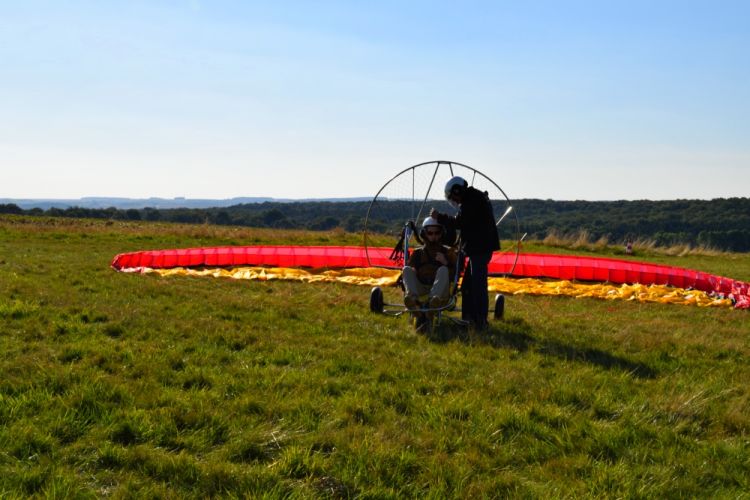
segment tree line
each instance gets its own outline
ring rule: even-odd
[[[542,239],[553,231],[559,234],[573,234],[585,231],[593,238],[607,237],[610,241],[623,242],[641,239],[653,240],[658,246],[669,246],[677,244],[701,245],[729,251],[750,252],[750,198],[721,198],[711,200],[561,201],[532,199],[514,200],[513,204],[522,226],[521,231],[527,233],[529,239]],[[0,204],[0,213],[12,214],[123,220],[142,220],[202,224],[235,225],[252,227],[327,230],[338,228],[351,232],[362,231],[370,202],[310,202],[272,202],[241,204],[229,207],[200,209],[113,208],[97,209],[76,207],[25,210],[14,204]],[[389,209],[379,211],[397,220],[407,217],[409,212],[404,202],[392,201]]]

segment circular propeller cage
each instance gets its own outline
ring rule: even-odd
[[[510,200],[504,191],[490,178],[472,167],[452,161],[431,161],[412,166],[400,172],[383,185],[372,200],[365,219],[364,236],[364,244],[369,266],[376,266],[391,254],[391,249],[382,246],[383,241],[398,242],[405,227],[409,222],[413,222],[418,232],[423,219],[429,216],[432,207],[443,213],[454,215],[458,212],[445,198],[444,187],[452,177],[459,176],[465,179],[469,185],[487,192],[493,207],[497,229],[501,242],[501,250],[495,253],[511,254],[513,264],[506,275],[512,274],[519,255],[521,242],[519,220]],[[404,266],[403,255],[399,255],[389,267],[400,268]],[[409,247],[419,244],[412,235]]]

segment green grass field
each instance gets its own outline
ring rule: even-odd
[[[360,244],[361,235],[0,216],[0,497],[277,497],[308,498],[663,497],[750,498],[750,316],[747,311],[518,295],[507,299],[505,322],[493,322],[488,336],[467,335],[447,327],[431,338],[415,334],[407,320],[369,313],[369,288],[337,284],[313,284],[116,274],[108,265],[115,254],[135,250],[231,244]],[[714,256],[639,255],[635,257],[750,280],[750,256],[729,254]],[[543,246],[528,244],[528,251],[546,251]]]

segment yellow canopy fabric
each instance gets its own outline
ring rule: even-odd
[[[506,278],[490,277],[488,281],[488,291],[512,295],[523,294],[565,296],[579,298],[589,297],[610,300],[624,300],[670,304],[693,305],[701,307],[734,307],[731,300],[712,297],[705,292],[658,285],[591,283],[572,282],[567,280],[553,281],[530,278]],[[170,276],[176,275],[222,277],[236,279],[259,280],[289,280],[307,282],[338,282],[366,286],[395,286],[401,270],[377,268],[311,269],[263,267],[203,268],[188,268],[178,267],[169,269],[156,269],[144,268],[142,272]]]
[[[609,300],[623,300],[669,304],[693,305],[703,307],[734,307],[731,299],[722,299],[713,297],[705,292],[696,290],[689,290],[661,285],[626,284],[616,285],[608,283],[578,283],[565,280],[557,281],[551,281],[529,278],[519,279],[497,278],[490,278],[488,285],[490,291],[509,294],[555,295],[582,298],[588,297]]]
[[[177,267],[168,269],[154,269],[146,268],[143,272],[154,273],[164,276],[184,275],[189,276],[204,276],[266,281],[271,280],[288,280],[308,282],[341,282],[351,284],[369,286],[395,286],[401,271],[396,270],[379,268],[352,268],[331,270],[327,269],[314,269],[308,270],[296,268],[264,267],[199,268],[189,268]]]

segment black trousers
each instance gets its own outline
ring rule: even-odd
[[[462,319],[470,322],[477,326],[481,326],[487,324],[487,319],[489,306],[488,285],[488,265],[492,257],[492,253],[484,254],[468,255],[468,263],[464,273],[461,290],[462,294]]]

